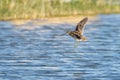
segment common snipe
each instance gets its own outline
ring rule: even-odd
[[[72,37],[78,42],[81,41],[85,41],[86,39],[87,38],[83,36],[84,28],[85,24],[88,20],[88,18],[86,17],[82,19],[77,25],[75,30],[73,31],[67,31],[67,35],[68,34]]]

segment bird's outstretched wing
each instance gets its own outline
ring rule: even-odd
[[[80,33],[83,34],[83,31],[85,23],[88,21],[88,18],[86,17],[82,19],[77,25],[75,30],[78,31],[82,32]]]

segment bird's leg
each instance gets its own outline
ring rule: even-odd
[[[75,48],[78,47],[79,43],[79,41],[76,41],[74,46]]]

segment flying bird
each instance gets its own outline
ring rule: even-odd
[[[73,31],[67,31],[67,35],[68,34],[72,37],[78,42],[81,41],[85,41],[86,39],[87,38],[83,36],[83,34],[86,22],[88,21],[88,18],[86,17],[82,19],[77,25],[75,30]]]

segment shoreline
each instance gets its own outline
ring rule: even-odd
[[[93,20],[97,19],[97,16],[70,16],[66,17],[53,17],[47,18],[35,19],[21,20],[10,20],[10,22],[14,25],[18,26],[23,25],[28,23],[32,23],[34,25],[41,25],[54,24],[58,24],[65,23],[74,24],[79,22],[82,18],[87,17],[90,19],[88,20]]]

